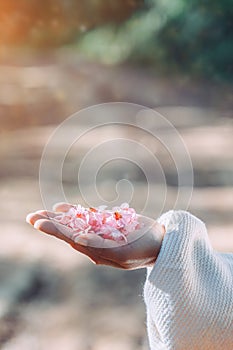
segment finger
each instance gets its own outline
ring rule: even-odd
[[[93,261],[91,262],[97,263],[98,257],[87,250],[89,249],[84,246],[74,242],[72,238],[73,234],[73,231],[63,225],[60,224],[51,220],[45,219],[39,219],[41,220],[37,220],[34,226],[36,229],[41,231],[47,234],[57,238],[64,241],[72,246],[73,248],[86,255]]]
[[[36,211],[38,212],[28,214],[26,218],[26,222],[32,225],[34,225],[37,220],[42,219],[52,218],[56,216],[57,214],[48,211],[40,210],[41,211]]]
[[[45,219],[40,219],[35,222],[34,227],[38,230],[62,240],[68,243],[75,249],[89,257],[91,261],[97,264],[101,264],[108,265],[120,268],[121,267],[117,262],[111,261],[111,254],[109,254],[109,259],[101,256],[101,252],[107,250],[102,248],[120,247],[118,243],[107,239],[103,239],[103,238],[95,234],[85,234],[79,236],[75,238],[75,242],[71,237],[74,235],[73,231],[63,225],[60,224],[51,220]]]
[[[57,222],[47,219],[40,219],[36,221],[34,225],[34,228],[41,231],[45,233],[56,237],[69,243],[74,243],[72,239],[73,233],[73,231],[67,227]]]
[[[67,212],[73,205],[68,203],[62,202],[61,202],[54,204],[53,209],[56,212]]]
[[[38,214],[37,213],[45,216],[53,218],[54,217],[58,215],[52,211],[44,210],[38,210],[34,213]]]
[[[100,249],[113,248],[119,247],[121,244],[115,241],[109,239],[105,239],[100,236],[100,235],[88,233],[89,234],[82,234],[74,238],[75,243],[79,244],[83,246]]]

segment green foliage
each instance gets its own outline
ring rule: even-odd
[[[193,0],[186,6],[185,10],[176,15],[171,17],[157,35],[157,45],[162,47],[164,52],[164,57],[168,60],[173,60],[177,67],[181,67],[186,70],[190,70],[203,75],[218,78],[228,78],[232,77],[233,48],[232,44],[233,38],[233,26],[232,22],[233,8],[231,1],[224,0],[220,2],[215,0],[207,1]]]
[[[107,63],[118,63],[126,60],[154,66],[160,71],[169,72],[178,72],[180,71],[206,77],[210,77],[216,79],[231,79],[233,71],[232,63],[233,59],[233,8],[231,0],[193,0],[189,1],[183,0],[152,0],[147,2],[148,7],[143,11],[138,12],[121,27],[102,27],[87,34],[81,39],[79,47],[88,55],[102,60]]]
[[[31,0],[9,0],[0,2],[0,46],[15,45],[27,45],[33,47],[56,47],[68,44],[90,57],[108,64],[115,64],[127,61],[154,66],[158,72],[180,72],[218,79],[231,79],[233,74],[233,11],[232,0],[110,0],[49,0],[45,1]]]

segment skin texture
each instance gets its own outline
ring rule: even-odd
[[[136,230],[127,236],[127,244],[124,242],[116,242],[112,240],[105,239],[95,234],[86,234],[74,241],[72,238],[72,230],[69,228],[61,224],[52,219],[59,213],[68,211],[71,205],[66,203],[58,203],[54,206],[53,211],[46,211],[42,210],[28,214],[26,221],[39,231],[55,237],[68,243],[73,248],[79,252],[84,254],[90,258],[95,264],[105,265],[130,270],[139,268],[148,267],[154,264],[159,253],[165,232],[165,228],[154,220],[144,216],[139,216],[139,222],[143,223],[141,230]]]

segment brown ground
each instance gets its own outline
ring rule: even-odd
[[[39,163],[43,148],[55,127],[69,115],[84,107],[102,102],[123,101],[132,102],[154,107],[176,126],[185,141],[193,162],[195,179],[195,186],[189,210],[203,219],[207,224],[211,241],[216,249],[223,251],[233,251],[233,129],[231,89],[224,86],[193,82],[184,78],[170,80],[157,78],[145,70],[126,67],[111,68],[88,63],[70,53],[62,53],[45,58],[21,57],[21,64],[15,65],[13,58],[0,67],[0,116],[1,126],[0,155],[1,165],[0,170],[1,220],[2,224],[0,254],[0,342],[2,350],[42,350],[46,349],[93,350],[128,350],[147,349],[144,305],[141,296],[145,274],[143,270],[129,272],[91,265],[87,258],[76,253],[67,245],[38,233],[25,223],[25,214],[42,207],[38,179]],[[168,190],[166,209],[172,206],[176,192],[176,173],[160,146],[152,144],[152,148],[162,163],[167,176]],[[122,135],[120,130],[104,129],[97,134],[81,139],[76,151],[70,155],[68,165],[81,157],[78,151],[86,152],[97,141]],[[122,174],[116,166],[110,164],[106,171],[104,179],[99,180],[100,190],[107,199]],[[140,209],[143,204],[146,184],[140,172],[135,175],[135,169],[128,166],[127,171],[129,179],[133,178],[135,189],[134,205]],[[69,201],[77,201],[77,194],[74,190],[75,175],[68,171],[64,175],[64,187]],[[155,207],[147,215],[154,215],[160,208],[160,184],[155,182],[152,187],[155,194]],[[53,201],[60,200],[56,196],[56,188],[50,178],[50,196]],[[127,136],[139,141],[141,136],[127,130]],[[91,199],[91,191],[87,180],[86,192]],[[59,150],[55,151],[51,162],[55,162]],[[145,135],[144,143],[151,142]],[[79,128],[87,128],[84,122]]]

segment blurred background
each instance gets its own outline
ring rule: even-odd
[[[189,210],[206,222],[213,247],[221,251],[233,251],[233,118],[232,114],[233,8],[230,0],[187,1],[183,0],[107,0],[49,0],[45,2],[21,0],[0,0],[0,192],[1,196],[0,295],[0,348],[4,350],[54,349],[85,350],[147,350],[145,313],[142,295],[145,271],[141,270],[129,272],[102,267],[97,267],[64,243],[38,233],[25,223],[26,213],[42,208],[38,177],[40,160],[45,145],[54,129],[69,116],[83,108],[104,102],[126,101],[139,104],[156,109],[175,126],[182,136],[192,159],[194,170],[194,190]],[[108,196],[117,181],[123,177],[133,181],[135,191],[134,206],[140,207],[147,184],[142,173],[129,163],[113,163],[108,165],[98,180],[103,196]],[[117,138],[122,136],[122,129],[103,129],[94,137],[91,133],[80,140],[77,150],[69,156],[67,170],[63,175],[64,185],[71,201],[84,203],[74,192],[75,178],[72,174],[72,164],[81,161],[81,155],[76,156],[80,149],[84,155],[93,145],[93,140],[103,140],[110,135]],[[150,140],[148,135],[138,135],[132,130],[127,130],[127,137],[150,144],[150,149],[161,162],[166,176],[168,195],[167,210],[177,188],[177,174],[162,147]],[[160,183],[155,181],[154,186],[156,208],[160,206]],[[54,203],[58,200],[50,178],[50,195]],[[50,163],[56,162],[59,151],[55,149]],[[79,128],[91,127],[83,121]],[[87,193],[89,188],[88,180],[86,186]]]

